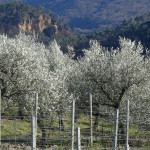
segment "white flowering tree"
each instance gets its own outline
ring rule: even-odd
[[[12,39],[0,34],[0,87],[2,90],[2,96],[6,103],[17,103],[22,110],[25,106],[29,111],[33,105],[33,99],[31,99],[29,95],[36,91],[39,93],[38,124],[41,128],[45,125],[41,119],[46,117],[47,113],[51,114],[52,110],[58,111],[67,109],[67,107],[71,100],[71,96],[68,92],[66,81],[68,75],[68,71],[72,66],[72,61],[68,56],[63,54],[60,50],[60,48],[55,41],[51,43],[47,50],[44,45],[40,43],[35,42],[35,38],[30,36],[26,36],[25,34],[20,33],[16,38]],[[47,136],[44,130],[43,131],[43,136]],[[45,137],[42,138],[45,139]]]
[[[94,115],[97,115],[95,122],[96,124],[99,114],[99,109],[103,111],[103,106],[107,106],[108,108],[112,108],[119,109],[120,106],[122,106],[121,103],[132,97],[132,102],[136,103],[135,107],[139,104],[139,99],[135,98],[135,92],[138,97],[139,90],[143,88],[147,82],[149,74],[148,69],[149,60],[144,60],[144,56],[142,55],[143,49],[142,45],[139,43],[137,44],[128,39],[120,38],[120,47],[117,49],[113,49],[110,51],[103,47],[96,41],[91,41],[91,46],[89,50],[85,50],[85,55],[82,59],[78,60],[78,63],[76,69],[77,73],[72,76],[74,76],[72,84],[72,90],[75,95],[79,97],[78,101],[84,105],[87,105],[89,98],[89,93],[93,93],[93,104],[96,109],[97,113]],[[145,87],[145,92],[143,93],[148,93],[148,91]],[[146,107],[145,102],[143,107]],[[132,111],[134,108],[132,106]],[[134,93],[134,96],[131,95]]]
[[[122,39],[121,37],[120,42],[120,48],[109,51],[105,48],[101,47],[97,41],[91,41],[91,47],[89,50],[85,50],[85,56],[79,62],[79,66],[80,66],[78,70],[79,74],[81,80],[78,82],[82,83],[85,87],[88,93],[92,92],[95,96],[95,100],[102,105],[106,105],[110,107],[117,108],[119,108],[121,102],[126,94],[135,86],[142,86],[142,84],[144,84],[147,79],[148,75],[147,69],[145,66],[147,65],[147,61],[144,61],[144,56],[141,55],[143,48],[139,42],[137,46],[134,41],[133,43],[127,39]]]

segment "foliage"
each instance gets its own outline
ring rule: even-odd
[[[39,0],[30,0],[28,3],[34,6],[42,5],[51,10],[57,14],[58,14],[58,18],[71,26],[75,26],[75,27],[79,32],[86,33],[93,32],[100,29],[104,29],[108,28],[113,27],[121,23],[124,19],[137,16],[149,11],[149,9],[148,0],[139,1],[139,0],[130,1],[120,0],[104,0],[106,1],[100,0],[92,0],[94,1],[88,0],[82,0],[78,1],[74,0],[67,1],[69,0],[50,0],[52,1],[46,0],[43,1]]]
[[[61,52],[59,47],[56,42],[51,42],[50,46],[48,51],[43,44],[36,43],[34,38],[29,36],[25,36],[24,34],[19,34],[15,39],[11,39],[6,36],[2,35],[0,37],[1,42],[0,51],[0,58],[1,56],[0,63],[0,84],[2,91],[2,97],[8,101],[15,100],[29,107],[33,106],[32,96],[29,95],[35,91],[39,93],[39,112],[46,111],[50,111],[53,109],[60,109],[62,103],[62,107],[67,104],[70,97],[67,93],[65,79],[66,81],[68,71],[71,66],[71,61],[69,57],[65,55]],[[20,102],[19,97],[25,97]],[[63,103],[60,102],[64,99]]]
[[[67,45],[73,46],[75,50],[76,56],[75,54],[75,58],[83,56],[83,54],[82,49],[86,49],[89,48],[89,42],[91,39],[99,41],[103,47],[108,47],[110,50],[112,46],[113,47],[115,48],[119,47],[119,36],[131,39],[133,41],[137,41],[135,42],[141,41],[144,48],[146,48],[150,49],[149,38],[150,38],[149,33],[149,25],[150,25],[149,21],[150,15],[149,13],[145,13],[144,15],[133,18],[133,17],[127,20],[124,20],[121,25],[116,26],[118,27],[113,28],[109,28],[102,31],[98,31],[94,33],[86,35],[80,35],[76,36],[70,28],[60,22],[52,21],[59,25],[58,29],[59,31],[57,35],[53,35],[51,27],[46,28],[42,33],[39,33],[38,40],[46,45],[55,38],[57,41],[60,46],[61,44],[61,50],[66,53],[67,51]],[[44,2],[43,5],[38,10],[26,4],[21,3],[17,2],[12,2],[14,3],[2,3],[0,6],[1,20],[0,18],[1,26],[1,33],[7,33],[7,34],[12,36],[18,32],[18,30],[16,27],[17,24],[23,17],[28,16],[32,18],[44,12],[47,14],[47,9],[45,5],[44,4],[50,5],[46,3],[48,2]],[[34,1],[32,1],[33,6],[34,5]],[[50,14],[51,16],[51,11]]]
[[[90,48],[84,50],[84,57],[76,60],[70,59],[74,57],[74,51],[72,47],[68,46],[68,55],[63,53],[60,49],[60,47],[55,40],[51,43],[47,49],[43,44],[36,42],[36,37],[27,36],[21,32],[19,35],[14,38],[9,38],[3,35],[0,36],[0,86],[2,90],[2,100],[6,102],[2,104],[15,103],[17,107],[25,108],[29,110],[33,107],[34,101],[33,94],[35,91],[39,93],[38,124],[42,132],[42,139],[44,139],[47,124],[42,120],[48,116],[49,117],[48,122],[55,121],[52,111],[56,112],[59,114],[68,109],[72,98],[76,98],[76,105],[80,108],[84,108],[83,112],[86,111],[88,105],[87,101],[89,98],[89,93],[93,93],[93,103],[96,111],[105,109],[111,107],[116,109],[120,108],[123,113],[126,99],[131,99],[132,118],[138,118],[139,113],[135,114],[136,112],[141,111],[141,115],[143,115],[143,122],[148,122],[149,118],[146,116],[146,112],[149,111],[149,92],[149,74],[150,62],[148,58],[140,53],[144,52],[141,43],[137,44],[128,39],[120,38],[120,44],[119,48],[109,50],[103,47],[96,41],[90,41]],[[144,126],[135,124],[137,128]],[[110,110],[110,117],[112,112]]]
[[[48,13],[46,9],[42,7],[38,9],[30,6],[25,3],[21,2],[10,2],[8,3],[0,3],[0,33],[3,34],[3,33],[8,35],[9,37],[13,37],[18,34],[19,34],[19,30],[23,30],[25,33],[31,35],[33,31],[34,32],[37,34],[38,34],[38,40],[46,45],[48,45],[52,40],[56,39],[59,41],[63,40],[62,41],[61,44],[64,45],[63,43],[65,43],[63,41],[68,38],[74,38],[75,36],[72,30],[68,26],[64,24],[59,21],[54,20],[51,16],[51,13]]]
[[[76,40],[73,41],[73,43],[71,38],[69,42],[67,42],[75,48],[76,56],[77,57],[83,56],[82,49],[87,49],[91,46],[89,44],[90,40],[97,40],[103,47],[107,47],[110,51],[112,47],[116,49],[116,48],[120,46],[119,42],[119,38],[122,37],[124,37],[136,42],[137,43],[140,41],[142,44],[144,48],[142,53],[145,55],[147,47],[149,49],[150,49],[150,45],[149,43],[150,37],[149,33],[150,35],[149,27],[150,29],[150,13],[148,13],[144,14],[144,15],[133,18],[126,20],[123,21],[122,24],[114,28],[110,28],[103,30],[98,31],[94,33],[86,34],[88,35],[83,35],[81,34],[77,36]],[[65,42],[64,44],[66,44]]]
[[[11,3],[2,3],[0,6],[0,10],[1,16],[5,15],[6,16],[4,21],[8,22],[12,22],[11,21],[15,24],[17,24],[21,18],[22,18],[26,15],[29,14],[32,16],[30,17],[36,16],[40,13],[34,8],[25,4],[18,2],[13,2]],[[7,12],[7,16],[6,14]]]
[[[137,42],[141,41],[144,47],[149,49],[150,48],[149,41],[149,28],[150,22],[149,24],[150,17],[150,13],[149,13],[144,14],[144,15],[133,18],[126,20],[123,21],[122,24],[114,28],[107,29],[103,31],[99,31],[95,33],[87,35],[87,39],[95,39],[99,41],[102,45],[102,46],[110,48],[112,47],[116,48],[119,47],[119,39],[120,35],[122,37],[128,38],[132,40]]]
[[[78,64],[76,70],[77,70],[74,76],[73,83],[70,84],[74,93],[80,97],[80,100],[86,101],[88,95],[86,94],[92,93],[94,96],[94,102],[98,105],[100,104],[115,108],[119,108],[121,102],[132,88],[137,86],[142,88],[143,85],[148,78],[148,72],[145,66],[147,63],[147,61],[144,61],[144,56],[141,55],[143,48],[141,44],[136,45],[136,43],[130,40],[120,38],[120,48],[116,49],[112,49],[109,51],[105,48],[99,45],[98,41],[91,41],[91,46],[89,50],[85,50],[85,56],[80,60],[78,60]]]
[[[35,99],[34,93],[36,92],[39,93],[38,108],[38,122],[37,120],[38,125],[42,131],[42,141],[45,142],[46,137],[48,133],[45,133],[45,130],[42,130],[46,125],[42,119],[47,118],[50,122],[53,121],[53,116],[52,111],[61,112],[62,110],[64,111],[69,108],[65,106],[71,103],[72,97],[68,92],[67,83],[67,79],[69,71],[72,67],[73,63],[71,59],[66,55],[64,55],[60,48],[55,41],[51,42],[47,50],[44,45],[40,43],[35,42],[35,37],[27,36],[21,33],[15,38],[11,39],[6,36],[2,35],[0,37],[0,87],[2,91],[2,98],[6,106],[8,102],[9,103],[15,104],[19,107],[17,112],[23,114],[23,110],[25,109],[31,112],[32,109],[34,109],[35,103],[34,99]],[[49,113],[48,118],[46,117]]]

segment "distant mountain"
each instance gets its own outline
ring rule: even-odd
[[[116,47],[115,48],[119,46],[119,37],[123,37],[128,38],[137,42],[141,41],[142,45],[146,48],[150,49],[150,13],[149,13],[144,14],[144,15],[129,19],[130,20],[124,20],[123,23],[115,28],[109,29],[107,29],[103,31],[99,31],[92,34],[87,35],[86,38],[90,40],[90,39],[94,39],[99,40],[102,45],[109,48],[114,47]]]
[[[119,25],[124,20],[133,17],[141,15],[146,12],[149,12],[150,5],[149,0],[18,0],[16,1],[21,1],[25,3],[27,3],[33,6],[38,7],[44,6],[46,8],[50,10],[56,14],[55,17],[57,16],[57,19],[70,26],[74,26],[77,31],[82,33],[86,33],[93,32],[95,31],[113,27]],[[13,1],[15,0],[0,0],[0,2]]]
[[[146,13],[146,14],[133,18],[132,18],[128,20],[124,20],[121,25],[116,26],[118,27],[106,29],[102,31],[98,31],[94,33],[85,35],[80,35],[78,36],[78,40],[74,45],[75,49],[78,49],[78,54],[82,54],[82,49],[86,48],[87,50],[89,47],[89,41],[92,40],[98,40],[100,44],[104,47],[106,47],[110,50],[112,47],[115,48],[119,47],[119,39],[120,37],[124,37],[136,42],[136,43],[140,41],[144,47],[143,55],[144,53],[145,55],[145,51],[148,47],[150,54],[150,13]]]
[[[67,38],[72,38],[74,35],[71,29],[65,25],[60,22],[55,21],[54,19],[44,14],[40,11],[37,9],[22,3],[18,2],[14,2],[12,3],[1,3],[0,6],[0,32],[1,34],[4,33],[11,37],[16,35],[19,31],[23,31],[28,34],[32,34],[34,30],[34,32],[39,35],[39,40],[43,41],[48,43],[52,38],[60,39]]]
[[[119,46],[119,36],[124,37],[137,41],[135,42],[141,41],[144,47],[150,49],[150,13],[146,13],[143,15],[124,20],[123,22],[116,26],[112,28],[110,28],[103,30],[97,31],[97,32],[85,35],[74,35],[74,34],[70,28],[60,22],[54,20],[53,18],[46,15],[41,12],[44,12],[39,9],[38,10],[30,6],[20,3],[17,2],[13,3],[9,3],[1,4],[0,7],[0,33],[4,33],[10,35],[8,36],[13,36],[19,32],[21,30],[22,30],[28,34],[32,34],[32,30],[39,34],[39,41],[46,43],[44,44],[48,44],[50,40],[55,38],[61,46],[62,50],[66,52],[66,46],[69,45],[73,46],[75,49],[76,57],[79,56],[83,56],[83,54],[82,49],[90,47],[89,46],[89,42],[91,39],[95,39],[99,41],[100,42],[102,46],[110,48],[113,47],[115,48]],[[60,3],[60,0],[56,1]]]
[[[51,10],[55,13],[58,14],[58,18],[65,23],[71,26],[73,26],[79,31],[77,32],[82,32],[86,33],[87,32],[91,32],[116,26],[117,25],[121,24],[122,21],[129,18],[141,15],[146,12],[149,12],[150,5],[149,0],[22,0],[32,5],[37,7],[41,5]]]

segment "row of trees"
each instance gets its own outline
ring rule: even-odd
[[[85,106],[88,102],[89,93],[92,93],[94,101],[95,109],[97,109],[97,113],[94,115],[100,115],[99,111],[108,108],[112,108],[112,110],[116,109],[120,109],[121,113],[125,113],[124,109],[126,104],[126,99],[130,100],[131,105],[130,106],[131,112],[130,114],[133,120],[143,120],[144,122],[149,120],[148,114],[150,113],[149,108],[150,104],[149,100],[150,96],[149,87],[150,84],[149,79],[150,63],[149,59],[147,55],[142,55],[144,49],[140,42],[137,44],[128,39],[120,38],[120,44],[119,48],[115,49],[112,48],[110,52],[107,48],[102,47],[97,41],[90,41],[90,47],[88,50],[84,50],[84,54],[85,56],[80,59],[76,65],[76,74],[73,74],[73,80],[72,78],[69,90],[72,88],[73,94],[79,99],[77,100],[80,104],[80,106]]]
[[[74,80],[79,82],[77,89],[78,89],[82,86],[86,87],[86,92],[95,95],[95,101],[97,98],[97,103],[100,103],[102,105],[106,105],[110,107],[117,108],[119,108],[121,102],[125,96],[125,95],[129,95],[129,93],[132,89],[133,88],[141,86],[144,87],[145,81],[147,81],[149,73],[148,74],[149,62],[147,58],[146,60],[146,56],[142,56],[141,54],[143,50],[143,48],[141,44],[136,45],[135,42],[131,42],[130,40],[126,39],[120,39],[120,48],[110,50],[109,52],[105,47],[101,47],[97,41],[91,41],[91,45],[89,50],[85,50],[85,56],[81,59],[79,60],[77,68],[78,72],[75,77]],[[75,89],[77,85],[75,83]],[[80,90],[79,89],[78,94]]]
[[[34,104],[34,99],[33,101],[32,95],[35,91],[39,93],[39,104],[38,113],[39,117],[38,124],[42,129],[44,125],[42,121],[46,114],[54,110],[57,111],[64,110],[69,103],[70,103],[71,97],[67,90],[66,83],[66,79],[68,72],[72,66],[72,60],[68,56],[63,54],[56,42],[57,41],[53,41],[47,50],[44,45],[36,42],[36,37],[27,36],[21,33],[15,38],[11,39],[6,36],[2,35],[0,37],[0,87],[2,91],[2,99],[6,108],[10,104],[14,104],[19,108],[19,113],[23,114],[23,110],[30,110]]]
[[[104,106],[111,108],[118,109],[118,108],[122,109],[126,99],[130,99],[132,105],[131,106],[133,114],[132,117],[136,117],[135,112],[138,112],[146,114],[149,110],[149,100],[150,96],[149,87],[150,60],[145,56],[141,55],[143,48],[141,44],[137,44],[127,39],[120,38],[120,47],[109,51],[103,47],[96,41],[91,41],[89,50],[84,50],[84,57],[77,60],[73,59],[73,47],[68,47],[69,54],[63,54],[56,41],[51,42],[47,48],[41,43],[36,42],[36,37],[27,36],[21,33],[13,39],[3,35],[0,35],[0,87],[2,91],[2,98],[5,104],[14,103],[19,107],[21,112],[25,109],[30,110],[34,102],[30,98],[30,94],[35,91],[39,93],[38,123],[41,127],[45,126],[39,118],[44,118],[46,113],[50,113],[53,109],[58,113],[67,109],[72,99],[76,99],[78,107],[82,106],[86,107],[89,93],[93,93],[93,100],[96,107],[97,111]]]
[[[66,100],[67,103],[69,98],[65,81],[68,71],[72,65],[72,60],[68,56],[63,54],[60,50],[60,48],[54,40],[51,44],[47,50],[44,45],[35,41],[36,37],[27,36],[22,33],[13,39],[6,37],[8,36],[1,35],[0,40],[1,40],[0,49],[0,81],[2,92],[2,97],[10,101],[16,99],[16,102],[18,102],[18,97],[24,97],[21,99],[26,99],[26,104],[30,108],[30,100],[27,100],[27,95],[35,91],[39,92],[40,100],[40,109],[48,110],[46,109],[52,110],[52,108],[59,109],[53,106],[55,105],[59,108],[58,104],[60,100]],[[45,109],[46,105],[49,108]]]

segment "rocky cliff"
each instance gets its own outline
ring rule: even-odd
[[[117,25],[121,24],[122,21],[129,18],[141,15],[144,13],[149,12],[150,5],[150,1],[148,0],[28,0],[27,2],[34,6],[42,5],[51,10],[58,15],[59,19],[68,24],[71,26],[73,26],[78,30],[82,32],[88,32],[97,30],[102,29],[100,30],[105,29],[109,27],[113,27]]]
[[[53,19],[45,15],[41,14],[35,17],[29,16],[27,17],[23,17],[20,21],[18,25],[17,25],[19,29],[25,32],[33,32],[33,30],[36,32],[43,32],[45,29],[50,28],[51,28],[53,32],[51,33],[54,35],[55,35],[59,32],[58,31],[59,24],[53,20],[51,20]]]
[[[14,36],[14,35],[18,34],[19,31],[23,31],[28,34],[32,34],[33,31],[38,34],[42,34],[50,38],[53,37],[68,37],[73,36],[73,34],[69,28],[64,25],[60,22],[56,21],[52,18],[44,14],[38,10],[34,8],[24,4],[16,2],[12,3],[5,3],[0,5],[0,32],[1,34],[4,33],[10,36]]]

